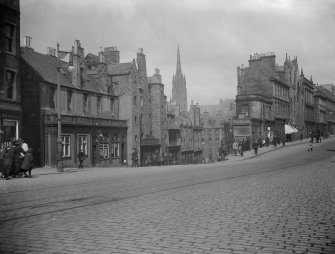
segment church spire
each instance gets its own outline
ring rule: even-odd
[[[177,75],[182,73],[181,66],[180,55],[179,46],[178,44],[177,56],[177,60],[176,73]]]
[[[179,105],[181,111],[188,111],[187,102],[187,95],[186,80],[185,75],[183,75],[181,67],[180,54],[179,46],[178,44],[177,55],[177,60],[176,73],[173,77],[172,84],[173,82],[172,93],[172,98],[176,103],[176,105]]]

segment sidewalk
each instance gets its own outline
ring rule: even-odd
[[[297,140],[290,142],[285,142],[285,146],[284,147],[282,143],[276,147],[275,148],[272,144],[267,147],[265,146],[261,148],[258,148],[258,153],[256,156],[253,149],[244,152],[243,157],[239,155],[236,156],[231,154],[231,155],[228,156],[228,161],[238,161],[247,159],[258,156],[262,154],[267,153],[271,151],[284,148],[288,146],[293,146],[297,145],[306,144],[306,149],[307,147],[308,142],[309,144],[310,138],[306,138],[302,140]],[[333,137],[334,136],[330,136],[326,139],[322,139],[325,140],[332,139]],[[314,139],[314,144],[316,143]]]
[[[307,144],[308,143],[310,139],[306,138],[302,140],[298,140],[290,142],[286,142],[284,147],[282,144],[276,146],[275,148],[272,144],[267,147],[263,147],[258,149],[258,154],[256,155],[254,154],[254,150],[246,151],[244,152],[243,157],[239,155],[235,156],[236,155],[231,154],[227,156],[229,162],[239,161],[255,157],[269,152],[275,150],[284,148],[287,146],[291,146],[303,144]],[[88,170],[93,171],[91,170],[107,169],[108,167],[85,168],[84,169],[72,168],[64,168],[64,172],[57,172],[57,169],[54,167],[44,167],[42,168],[34,168],[32,172],[32,175],[43,175],[62,174],[69,173],[82,172]],[[330,139],[334,137],[331,136],[326,139]],[[124,167],[128,169],[128,166]],[[116,166],[112,168],[116,169]],[[161,166],[164,167],[169,167],[167,166]],[[122,167],[117,167],[120,168]]]

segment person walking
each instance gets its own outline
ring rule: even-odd
[[[238,142],[235,140],[233,144],[233,149],[235,156],[237,156],[238,148]]]
[[[138,167],[138,153],[136,148],[133,148],[132,157],[132,167]]]
[[[308,151],[312,151],[311,152],[313,151],[313,143],[311,139],[309,143]]]
[[[78,154],[79,166],[78,168],[81,169],[79,168],[83,169],[83,162],[85,158],[85,154],[81,149]]]
[[[239,154],[243,157],[244,147],[244,142],[242,141],[240,141],[238,145]]]
[[[253,144],[252,144],[255,154],[256,155],[257,155],[259,144],[258,140],[255,138]]]

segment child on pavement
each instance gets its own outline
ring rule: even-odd
[[[308,151],[313,151],[313,144],[312,140],[310,140],[309,145]]]

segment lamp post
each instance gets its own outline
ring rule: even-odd
[[[60,59],[62,59],[67,56],[65,55],[71,54],[71,52],[61,51],[59,49],[59,43],[57,43],[57,93],[57,172],[62,172],[64,171],[63,167],[62,158],[62,141],[61,132],[62,134],[61,127],[61,94],[60,75],[60,67],[61,69],[60,63]]]
[[[61,127],[61,97],[60,78],[60,60],[59,47],[59,43],[57,43],[57,172],[62,172],[64,171],[63,167],[62,158],[62,141],[61,132],[62,134]]]

